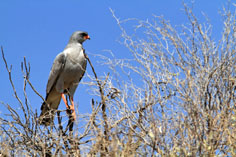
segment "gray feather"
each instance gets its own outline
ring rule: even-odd
[[[46,93],[49,94],[49,93],[52,89],[52,88],[56,83],[57,79],[59,78],[62,71],[64,67],[66,61],[66,57],[64,53],[61,53],[57,55],[55,59],[49,75],[49,77],[47,85]]]
[[[46,125],[50,124],[53,120],[54,116],[54,111],[57,110],[61,100],[61,94],[68,90],[71,97],[73,98],[74,93],[78,85],[84,74],[86,69],[87,61],[84,55],[82,44],[86,39],[89,39],[87,32],[84,32],[78,31],[74,33],[73,33],[69,41],[69,42],[63,52],[57,55],[55,59],[49,75],[46,92],[46,100],[47,101],[42,104],[41,109],[42,111],[40,115],[41,119],[41,123]]]

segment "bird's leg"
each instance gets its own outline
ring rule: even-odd
[[[74,104],[73,97],[72,98],[69,94],[69,99],[71,104],[70,107],[70,108],[72,112],[72,116],[75,121],[76,119],[76,117]]]
[[[67,94],[69,95],[69,98],[71,105],[69,106],[64,94],[63,92],[61,95],[61,96],[67,108],[68,109],[72,111],[71,115],[72,115],[74,121],[76,118],[75,109],[73,100],[73,96],[72,98],[70,94],[69,92],[69,90]]]
[[[61,96],[68,110],[69,109],[71,108],[69,107],[66,99],[64,93],[62,93]]]

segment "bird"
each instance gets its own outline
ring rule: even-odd
[[[83,77],[86,70],[87,62],[85,51],[83,47],[83,42],[90,38],[87,32],[83,31],[75,31],[71,36],[68,43],[63,52],[59,53],[54,60],[49,76],[46,89],[46,97],[44,101],[41,106],[41,113],[39,117],[40,121],[40,124],[47,126],[53,122],[54,118],[55,112],[58,108],[59,105],[62,98],[67,108],[71,110],[73,119],[73,121],[77,118],[75,113],[73,97],[77,87],[79,83]],[[65,94],[69,96],[71,104],[69,107],[66,97],[65,99]]]

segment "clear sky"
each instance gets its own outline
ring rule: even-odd
[[[4,47],[5,56],[9,64],[13,65],[12,75],[18,92],[23,101],[22,89],[23,87],[23,79],[20,66],[24,56],[31,65],[31,69],[30,80],[37,90],[44,96],[49,73],[51,67],[55,56],[63,50],[67,43],[71,34],[77,30],[83,30],[89,33],[91,40],[84,43],[84,47],[88,53],[95,54],[107,55],[106,50],[111,50],[119,58],[126,58],[128,51],[119,42],[121,32],[109,9],[112,8],[120,19],[134,18],[143,19],[152,19],[153,15],[162,15],[174,25],[180,25],[186,23],[187,19],[183,10],[182,0],[90,0],[49,0],[51,1],[43,0],[0,0],[0,45]],[[202,12],[209,16],[210,21],[213,25],[213,33],[215,38],[219,38],[222,27],[221,20],[219,13],[223,6],[227,5],[228,0],[196,0],[194,3],[194,11],[199,19],[203,19]],[[0,58],[0,101],[17,106],[8,78],[8,75],[4,66],[2,58]],[[85,113],[90,111],[90,98],[87,85],[82,85],[78,87],[75,96],[75,101],[79,106],[79,112]],[[28,94],[30,102],[33,108],[39,110],[41,105],[42,100],[29,89]],[[99,58],[92,55],[90,57],[99,76],[110,71],[103,67],[97,62]],[[87,72],[92,75],[91,69],[88,65]],[[64,104],[60,104],[61,108],[65,108]],[[88,78],[84,78],[83,81],[88,81]],[[0,111],[3,112],[3,109],[0,105]],[[128,26],[132,30],[132,25]],[[235,6],[231,6],[233,10]]]

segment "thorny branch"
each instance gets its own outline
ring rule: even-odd
[[[80,120],[78,126],[74,126],[73,136],[67,135],[68,127],[62,120],[64,111],[58,111],[58,126],[43,128],[37,124],[37,112],[32,112],[26,92],[26,87],[29,82],[30,65],[26,63],[26,59],[22,64],[24,79],[24,102],[20,101],[21,112],[6,103],[2,103],[7,109],[9,118],[0,117],[0,154],[14,155],[25,154],[29,156],[43,156],[47,155],[54,156],[66,155],[83,156],[186,156],[235,156],[236,131],[235,103],[236,91],[235,82],[235,55],[236,39],[235,34],[236,26],[235,15],[228,10],[223,10],[222,14],[224,21],[221,39],[218,43],[212,35],[212,26],[208,23],[203,23],[193,14],[192,9],[184,5],[189,24],[182,25],[177,28],[161,17],[155,16],[153,20],[141,20],[135,19],[121,20],[111,11],[121,31],[121,41],[132,58],[121,59],[105,57],[101,57],[107,67],[111,69],[111,75],[107,75],[104,80],[100,80],[88,56],[84,54],[92,69],[96,83],[93,78],[88,84],[93,86],[92,92],[102,100],[91,99],[92,114],[80,114]],[[134,30],[126,29],[128,22],[136,23]],[[17,102],[20,97],[11,81]],[[5,65],[11,80],[11,66]],[[6,62],[2,49],[3,58]]]
[[[106,105],[105,100],[106,102],[106,97],[105,97],[103,89],[109,76],[109,74],[108,74],[106,79],[102,85],[101,83],[98,79],[97,75],[93,66],[89,58],[85,52],[85,49],[83,52],[85,57],[89,63],[91,67],[96,80],[99,88],[101,99],[102,99],[100,104],[99,107],[99,109],[101,104],[102,106],[102,113],[104,121],[104,134],[106,142],[108,142],[109,138],[108,134],[109,130],[108,132],[109,127],[108,129],[107,118],[106,109]],[[107,146],[103,145],[105,146],[104,149],[106,153],[108,153],[108,149]]]

